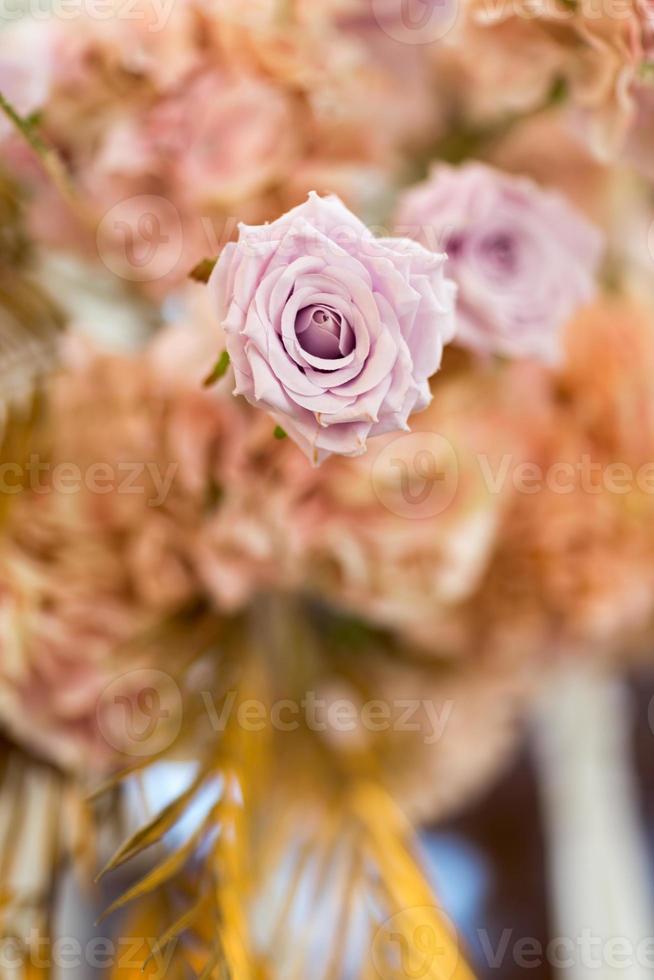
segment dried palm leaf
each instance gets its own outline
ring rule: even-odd
[[[471,980],[472,976],[458,947],[455,935],[434,898],[415,851],[412,830],[380,782],[378,761],[367,750],[345,751],[302,723],[292,732],[279,732],[270,722],[270,708],[280,692],[297,700],[316,683],[324,666],[321,653],[300,623],[296,609],[278,616],[275,604],[256,614],[256,631],[244,629],[224,636],[220,663],[221,675],[230,679],[232,700],[221,730],[212,734],[204,761],[189,788],[122,846],[107,866],[111,869],[163,839],[185,814],[192,813],[201,795],[213,787],[212,803],[183,844],[168,850],[158,864],[111,907],[115,909],[163,884],[183,906],[171,923],[160,922],[158,953],[174,944],[173,962],[193,967],[195,977],[275,980],[279,977],[343,980],[347,977],[408,976],[403,968],[420,969],[427,980]],[[242,722],[252,704],[266,707],[257,726]]]
[[[16,749],[6,746],[0,767],[0,928],[0,940],[11,943],[12,962],[23,960],[23,966],[14,974],[22,980],[45,980],[50,977],[52,961],[48,950],[55,890],[59,872],[65,860],[71,858],[80,867],[80,877],[86,876],[95,859],[94,844],[95,837],[84,799],[71,779],[50,767],[27,757]]]
[[[167,904],[164,897],[160,894],[151,897],[138,905],[125,924],[123,935],[130,937],[130,942],[119,947],[119,952],[111,973],[111,980],[164,980],[187,980],[188,974],[180,963],[175,960],[170,951],[153,951],[157,936],[161,934],[162,926],[167,914]]]

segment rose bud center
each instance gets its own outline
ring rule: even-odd
[[[321,305],[314,305],[302,309],[298,314],[296,322],[296,334],[303,349],[308,353],[314,356],[327,359],[336,359],[345,356],[350,353],[354,345],[354,335],[351,327],[346,318],[330,307]]]

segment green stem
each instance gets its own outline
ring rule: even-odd
[[[29,118],[21,116],[0,91],[0,109],[9,120],[16,130],[38,156],[46,172],[50,177],[66,202],[77,211],[78,209],[75,194],[68,172],[56,149],[45,141],[36,129],[34,121]]]

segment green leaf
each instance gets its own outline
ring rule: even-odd
[[[198,263],[191,271],[188,277],[197,282],[207,283],[218,259],[211,259],[205,258]]]
[[[40,118],[39,113],[32,113],[29,117],[24,117],[19,114],[9,100],[0,91],[0,110],[22,136],[39,158],[44,168],[65,200],[71,205],[75,203],[75,194],[70,175],[62,158],[54,146],[50,145],[40,134],[37,129],[37,123]]]
[[[212,370],[203,382],[204,387],[210,387],[224,376],[230,364],[230,354],[224,349]]]
[[[0,91],[0,108],[12,124],[24,137],[36,152],[41,156],[47,154],[50,149],[35,130],[35,126],[37,121],[37,116],[34,112],[30,117],[22,117]]]
[[[287,438],[287,434],[285,430],[281,426],[277,425],[274,430],[274,438],[278,440],[282,440]]]

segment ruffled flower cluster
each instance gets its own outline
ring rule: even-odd
[[[105,356],[78,342],[68,346],[64,371],[53,381],[49,422],[25,492],[15,497],[1,552],[0,620],[2,629],[0,716],[14,736],[65,767],[114,765],[121,745],[107,740],[104,693],[137,699],[132,669],[162,666],[161,652],[142,640],[199,602],[228,617],[248,606],[257,592],[288,590],[312,606],[353,617],[414,652],[413,666],[382,655],[366,668],[377,697],[428,697],[435,706],[456,696],[456,723],[433,743],[414,736],[389,740],[385,757],[389,782],[417,816],[443,812],[488,779],[514,742],[516,713],[528,689],[524,674],[560,654],[614,655],[650,636],[654,615],[651,454],[654,436],[654,338],[649,311],[632,302],[604,300],[582,311],[566,331],[565,357],[560,365],[480,363],[462,351],[449,350],[429,408],[414,419],[411,432],[375,439],[364,457],[334,456],[316,470],[292,440],[274,441],[268,416],[231,397],[225,385],[203,391],[200,381],[216,349],[215,333],[185,324],[166,330],[139,357]],[[607,372],[594,371],[599,350],[611,354]],[[409,751],[416,765],[396,765],[398,751]]]
[[[311,621],[351,625],[363,632],[367,678],[375,696],[453,698],[463,707],[442,741],[387,739],[388,781],[411,810],[426,817],[482,780],[508,747],[526,671],[560,654],[615,655],[651,636],[654,619],[654,473],[654,316],[632,267],[632,245],[651,273],[654,239],[646,209],[652,197],[626,165],[652,176],[654,17],[648,0],[606,0],[601,11],[583,1],[422,3],[418,19],[393,0],[177,0],[169,6],[138,0],[126,10],[89,8],[74,18],[18,22],[3,29],[0,68],[2,167],[24,190],[34,268],[58,284],[62,246],[82,256],[84,288],[110,281],[139,323],[159,330],[143,350],[109,355],[77,338],[65,345],[62,368],[47,387],[47,412],[28,466],[20,466],[0,544],[0,720],[13,736],[64,768],[112,767],[124,747],[107,733],[105,689],[127,703],[144,695],[129,670],[166,668],[157,640],[199,609],[235,629],[264,596],[289,594]],[[18,262],[13,216],[2,236],[3,290]],[[202,316],[188,297],[192,289],[205,297]],[[347,685],[341,659],[329,679]],[[639,236],[624,231],[637,210]],[[61,307],[79,308],[62,287]],[[606,162],[620,152],[625,173]]]
[[[476,162],[457,168],[437,165],[428,180],[401,195],[396,222],[398,231],[435,248],[439,246],[448,257],[447,270],[458,286],[456,342],[479,353],[557,361],[560,353],[560,332],[577,309],[593,298],[596,290],[596,275],[602,248],[601,235],[590,223],[572,209],[563,197]]]
[[[79,340],[67,346],[63,368],[50,385],[48,422],[21,474],[2,470],[11,507],[0,551],[0,714],[11,731],[40,752],[66,766],[102,767],[116,757],[122,746],[104,737],[102,690],[112,681],[132,697],[130,669],[160,666],[156,643],[147,644],[148,637],[206,596],[219,611],[229,615],[243,606],[257,589],[268,587],[278,578],[278,549],[274,540],[274,495],[263,501],[248,473],[247,453],[257,429],[246,438],[246,418],[233,398],[202,391],[202,363],[212,350],[212,340],[197,335],[189,350],[188,328],[180,327],[160,336],[140,358],[100,354]]]
[[[653,385],[654,331],[649,310],[631,301],[603,300],[578,315],[567,330],[564,361],[554,368],[527,362],[482,369],[472,360],[451,353],[434,385],[435,398],[429,409],[413,420],[412,433],[376,440],[364,458],[353,460],[333,457],[318,470],[308,470],[292,447],[285,448],[288,485],[293,486],[293,563],[301,569],[300,582],[315,598],[389,630],[430,659],[536,665],[562,654],[613,657],[649,643],[654,622],[654,540],[649,530],[654,516],[654,389]],[[596,371],[599,356],[606,357],[611,369]]]
[[[17,139],[8,139],[10,125],[2,123],[3,156],[9,167],[28,183],[32,200],[32,230],[41,241],[99,257],[113,272],[158,291],[185,278],[199,260],[215,253],[235,235],[238,220],[257,222],[275,217],[313,190],[336,192],[364,212],[384,190],[401,162],[400,149],[420,142],[434,113],[428,85],[423,78],[410,104],[423,107],[408,118],[405,108],[406,84],[328,9],[268,3],[254,7],[232,0],[212,5],[196,0],[178,0],[165,7],[141,0],[126,14],[121,7],[97,17],[93,8],[68,22],[54,18],[10,25],[0,60],[0,87],[21,115],[38,114],[40,131],[63,158],[79,200],[73,208],[61,199],[40,172],[31,152]]]
[[[576,121],[583,126],[594,149],[602,156],[610,156],[623,147],[626,138],[636,125],[638,107],[648,88],[648,76],[652,60],[652,10],[649,0],[630,0],[626,4],[616,1],[567,3],[545,0],[537,4],[513,0],[490,3],[485,0],[470,0],[463,5],[462,15],[448,68],[464,84],[470,111],[479,117],[497,116],[502,111],[525,111],[546,103],[564,87],[577,113]]]
[[[475,592],[494,547],[508,501],[508,480],[495,493],[488,483],[501,465],[504,455],[521,449],[499,378],[446,368],[446,376],[436,382],[437,394],[430,408],[414,420],[411,433],[378,439],[361,460],[330,459],[313,477],[306,471],[295,519],[303,581],[319,597],[392,629],[414,642],[446,654],[451,625],[447,614]]]

